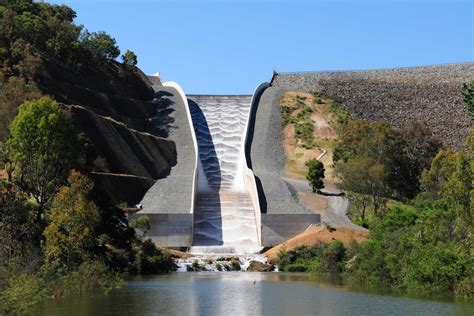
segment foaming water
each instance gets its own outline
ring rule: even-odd
[[[229,272],[237,269],[231,264],[238,265],[238,271],[247,271],[252,261],[256,261],[267,264],[268,260],[264,255],[257,254],[239,255],[233,255],[228,253],[216,254],[209,254],[197,255],[187,258],[177,260],[178,269],[177,272],[205,271],[206,272]],[[277,272],[278,270],[275,266],[274,271]]]

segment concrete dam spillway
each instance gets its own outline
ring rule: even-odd
[[[292,184],[286,181],[284,175],[284,155],[281,140],[281,124],[279,106],[273,106],[279,92],[273,89],[266,83],[261,84],[252,95],[186,95],[176,82],[163,82],[151,77],[157,101],[167,107],[157,106],[156,119],[151,121],[157,130],[166,130],[166,138],[176,144],[177,162],[165,177],[158,179],[146,193],[139,205],[140,211],[130,216],[130,220],[143,215],[149,216],[150,228],[139,232],[159,246],[179,249],[195,254],[236,254],[240,255],[258,253],[265,247],[277,245],[304,231],[310,226],[320,222],[320,216],[310,212],[299,204]]]
[[[244,140],[250,112],[251,96],[216,96],[190,95],[188,101],[197,141],[199,154],[197,194],[194,214],[193,237],[191,252],[207,252],[228,251],[227,247],[238,248],[243,248],[245,252],[251,249],[256,251],[259,247],[255,210],[251,198],[245,187],[243,176],[243,169],[245,165]]]

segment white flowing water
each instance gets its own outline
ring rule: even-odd
[[[256,254],[252,254],[236,256],[228,255],[219,255],[213,254],[211,255],[198,255],[184,259],[178,259],[177,262],[178,267],[177,272],[200,271],[216,272],[220,271],[224,272],[229,271],[236,271],[235,267],[233,267],[232,262],[237,265],[238,263],[238,271],[246,271],[252,261],[257,261],[266,264],[268,263],[268,259],[264,255]],[[278,272],[277,266],[275,268],[274,272]]]
[[[195,203],[193,247],[189,249],[191,253],[224,253],[247,254],[261,251],[258,240],[254,206],[244,184],[243,171],[245,163],[244,147],[245,131],[249,117],[251,96],[189,96],[189,104],[198,145],[199,156],[198,171],[198,185]]]

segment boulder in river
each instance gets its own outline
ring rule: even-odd
[[[253,272],[270,272],[274,270],[274,266],[269,264],[264,263],[256,260],[252,260],[249,265],[246,271]]]

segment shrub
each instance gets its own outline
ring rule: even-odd
[[[291,114],[293,110],[291,107],[287,106],[282,106],[280,107],[281,119],[281,123],[282,127],[283,127],[291,123]]]
[[[342,242],[335,239],[328,244],[321,243],[314,246],[303,246],[287,252],[282,250],[278,255],[277,263],[279,268],[282,271],[295,272],[311,272],[321,274],[333,274],[343,272],[347,261],[346,254],[346,250]]]
[[[310,184],[312,188],[313,192],[317,192],[321,189],[324,188],[324,182],[323,182],[325,170],[323,163],[315,159],[310,159],[312,160],[308,160],[305,164],[308,168],[308,172],[306,177]]]
[[[131,50],[127,50],[122,56],[122,60],[125,65],[133,67],[137,65],[137,58],[136,54],[132,51]]]
[[[465,83],[463,86],[462,94],[463,94],[465,104],[466,104],[471,120],[474,121],[474,81],[469,82],[471,83]]]
[[[142,215],[137,218],[133,220],[130,221],[130,226],[135,229],[138,229],[144,232],[145,234],[150,228],[150,220],[149,216],[145,215]]]
[[[24,315],[32,314],[34,307],[42,300],[46,298],[47,292],[44,280],[36,275],[28,272],[21,272],[8,279],[5,289],[0,292],[0,313]]]
[[[123,280],[120,274],[112,271],[102,262],[98,260],[84,261],[78,268],[77,270],[65,277],[63,287],[64,295],[67,295],[85,293],[92,290],[99,290],[107,292],[122,285]]]
[[[150,239],[144,241],[138,240],[136,241],[138,248],[136,256],[136,264],[138,272],[146,274],[155,273],[162,273],[166,272],[175,271],[177,267],[173,260],[169,255],[158,249]]]

